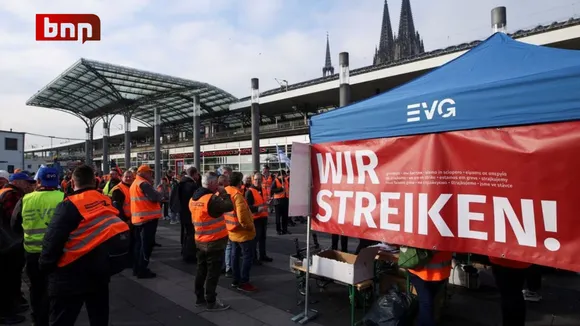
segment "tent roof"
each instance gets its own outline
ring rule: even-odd
[[[67,112],[82,118],[95,119],[108,114],[117,114],[130,110],[134,119],[153,126],[155,107],[160,107],[162,124],[169,127],[184,127],[187,131],[191,126],[193,111],[193,95],[198,95],[200,99],[202,119],[222,119],[226,123],[235,125],[241,123],[238,118],[229,111],[229,104],[237,100],[234,96],[210,84],[126,67],[82,58],[63,73],[31,97],[26,103],[28,105],[49,108]]]
[[[580,119],[580,93],[577,88],[580,83],[580,52],[532,45],[516,41],[501,33],[496,33],[478,46],[460,57],[412,81],[390,91],[357,103],[312,117],[310,131],[312,143],[321,143],[365,139],[369,139],[460,130],[566,121]]]

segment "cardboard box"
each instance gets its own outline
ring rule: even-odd
[[[344,283],[353,285],[374,278],[374,261],[379,249],[377,248],[365,248],[357,255],[331,250],[322,251],[316,255],[312,256],[311,269],[311,273]]]

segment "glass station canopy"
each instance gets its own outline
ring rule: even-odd
[[[81,59],[35,94],[25,104],[63,111],[84,119],[95,119],[107,115],[122,114],[129,111],[132,118],[152,126],[154,119],[154,108],[160,108],[162,127],[177,130],[191,130],[193,115],[193,95],[197,94],[200,99],[202,120],[214,120],[232,127],[242,125],[242,113],[229,112],[229,104],[238,100],[233,95],[219,88],[209,84],[91,60]]]

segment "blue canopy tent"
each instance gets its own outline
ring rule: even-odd
[[[336,110],[312,117],[310,124],[310,139],[312,144],[353,140],[382,138],[460,130],[510,126],[567,121],[580,119],[580,51],[566,50],[532,45],[516,41],[502,33],[496,33],[481,44],[460,57],[410,82],[390,91]]]

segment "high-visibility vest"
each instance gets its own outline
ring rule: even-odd
[[[284,190],[283,192],[277,193],[274,194],[274,199],[281,199],[286,198],[286,194]],[[275,181],[275,187],[278,188],[284,188],[284,185],[280,182],[278,178],[276,178]]]
[[[425,281],[440,281],[448,279],[451,273],[452,252],[435,252],[430,262],[421,268],[416,270],[410,268],[408,271],[413,274]]]
[[[266,202],[270,200],[271,191],[272,179],[271,175],[267,177],[264,176],[262,182],[262,195],[265,202],[266,200]]]
[[[230,232],[241,226],[238,219],[235,207],[235,204],[234,205],[234,210],[230,212],[224,213],[224,216],[227,230]],[[225,188],[226,192],[230,195],[232,203],[236,203],[235,202],[235,198],[237,196],[243,196],[241,192],[238,188],[232,186],[228,186],[226,187]]]
[[[111,196],[114,191],[119,190],[124,194],[123,211],[125,216],[130,220],[131,220],[131,204],[130,187],[125,184],[121,182],[114,187],[113,187],[111,191]]]
[[[63,254],[58,262],[58,266],[61,267],[68,265],[90,252],[98,246],[118,234],[129,230],[129,226],[118,217],[119,211],[112,206],[111,199],[107,196],[101,194],[95,190],[87,190],[87,191],[69,196],[65,199],[73,203],[83,217],[77,228],[70,235],[65,245]]]
[[[108,180],[105,185],[102,191],[103,194],[109,196],[109,198],[112,194],[112,190],[114,187],[111,188],[110,186],[111,180]]]
[[[130,188],[130,198],[131,202],[130,206],[131,216],[131,221],[133,225],[140,225],[148,221],[158,219],[162,217],[162,212],[160,204],[161,203],[153,202],[147,198],[141,189],[140,184],[144,182],[150,183],[147,180],[140,176],[137,176],[135,180],[132,184]]]
[[[254,199],[254,205],[252,205],[258,208],[263,207],[269,208],[268,207],[268,206],[261,195],[258,190],[253,187],[251,187],[247,189],[251,192]],[[253,213],[253,215],[254,219],[265,218],[269,217],[268,216],[268,210],[266,209],[265,211]]]
[[[223,215],[217,218],[210,217],[208,210],[208,204],[213,194],[207,194],[196,200],[190,199],[189,208],[192,217],[192,221],[195,231],[195,241],[205,243],[215,241],[222,239],[228,236],[228,232]]]
[[[503,258],[500,258],[488,256],[491,263],[505,267],[517,269],[524,269],[530,267],[532,264],[524,262],[511,260]]]
[[[58,190],[48,190],[46,191],[35,191],[24,196],[22,200],[22,225],[24,236],[24,249],[29,253],[40,253],[42,249],[42,242],[48,225],[53,217],[56,206],[64,200],[64,193]]]
[[[290,181],[288,176],[284,178],[284,181],[285,195],[288,199],[289,197],[289,191]]]
[[[7,187],[3,188],[1,188],[0,191],[0,201],[3,197],[3,194],[7,192],[12,190],[13,191],[14,189]]]

